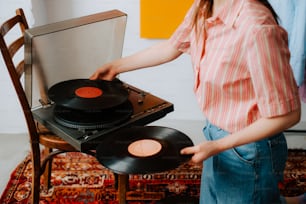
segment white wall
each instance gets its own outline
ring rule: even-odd
[[[140,39],[139,34],[139,0],[72,0],[0,0],[0,22],[1,22],[13,15],[16,8],[20,7],[24,8],[26,15],[30,22],[30,27],[42,25],[67,19],[114,9],[118,9],[128,14],[127,26],[123,51],[123,56],[131,54],[150,45],[159,41],[159,40]],[[192,90],[193,84],[193,76],[189,56],[185,55],[179,59],[168,64],[154,68],[136,71],[129,73],[121,74],[120,78],[125,81],[137,87],[156,95],[173,103],[175,111],[167,115],[167,118],[172,119],[203,120],[203,117],[199,110]],[[16,97],[9,80],[8,75],[4,70],[4,65],[1,57],[0,66],[1,66],[0,73],[0,133],[13,132],[25,132],[26,130],[22,113],[21,112]]]
[[[5,68],[3,60],[1,55],[0,60],[0,133],[5,132],[25,132],[26,128],[24,118],[22,114],[21,109],[11,83],[7,72]],[[26,11],[26,15],[29,22],[31,24],[33,23],[33,19],[31,13],[31,0],[0,0],[0,23],[1,23],[15,14],[16,8],[21,7]]]

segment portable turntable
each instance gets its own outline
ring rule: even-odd
[[[123,82],[118,79],[113,83],[118,83],[122,88],[123,97],[116,104],[110,103],[90,103],[90,98],[98,98],[102,93],[98,89],[92,88],[92,84],[87,85],[83,83],[97,83],[86,80],[98,67],[107,62],[120,57],[121,58],[127,14],[117,10],[113,10],[91,15],[67,20],[42,26],[35,27],[30,29],[25,32],[25,67],[26,71],[25,84],[26,93],[35,119],[68,142],[80,151],[91,149],[98,145],[105,135],[126,127],[145,125],[161,118],[173,110],[173,104],[127,83]],[[81,98],[89,97],[85,104],[78,101],[78,97],[73,96],[77,101],[72,100],[65,101],[65,97],[71,97],[65,87],[66,82],[73,86],[74,94],[81,96]],[[52,98],[53,91],[60,94]],[[88,97],[85,92],[91,92]],[[108,89],[103,88],[102,92]],[[64,84],[64,88],[60,86]],[[55,85],[56,89],[52,89]]]

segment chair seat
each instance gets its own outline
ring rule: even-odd
[[[37,127],[39,135],[40,143],[41,144],[45,146],[50,148],[62,150],[67,151],[77,151],[76,149],[67,142],[58,136],[53,133],[44,126],[40,124],[39,123]]]

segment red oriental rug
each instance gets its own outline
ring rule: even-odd
[[[117,200],[118,196],[115,186],[114,174],[110,171],[98,163],[94,157],[80,153],[67,153],[56,156],[53,162],[53,166],[51,182],[53,186],[47,193],[41,192],[41,204],[53,204],[57,203],[72,204],[91,204],[95,203],[104,204],[118,204]],[[194,204],[198,203],[199,192],[201,172],[201,166],[187,163],[174,170],[160,173],[139,175],[130,175],[129,180],[129,188],[126,196],[128,204],[172,204],[177,203]],[[19,164],[12,174],[8,184],[0,199],[0,204],[23,204],[28,203],[31,191],[31,169],[32,167],[29,155],[23,162]],[[306,159],[305,161],[306,152],[299,150],[290,150],[285,175],[285,184],[280,186],[282,194],[288,196],[294,196],[306,192]]]

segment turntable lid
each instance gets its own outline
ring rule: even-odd
[[[55,84],[62,81],[79,78],[88,78],[98,67],[107,62],[120,57],[121,58],[125,31],[127,15],[119,10],[112,10],[72,19],[36,27],[26,30],[25,35],[25,67],[26,71],[25,84],[26,95],[32,108],[41,107],[40,99],[46,104],[48,101],[47,92],[50,87]]]

